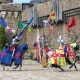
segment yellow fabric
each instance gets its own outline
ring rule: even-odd
[[[66,62],[64,57],[58,57],[57,60],[58,61],[58,65],[60,65],[62,67],[66,66]]]
[[[53,58],[49,58],[48,61],[49,64],[55,64],[55,62]]]
[[[65,58],[63,57],[59,57],[58,55],[57,60],[57,64],[61,66],[62,67],[64,67],[66,64]],[[64,51],[60,49],[58,50],[57,48],[56,53],[57,54],[64,54]]]
[[[61,50],[56,49],[56,54],[64,54],[64,52],[65,51]]]
[[[57,64],[61,66],[62,67],[66,66],[66,64],[65,57],[59,57],[58,55],[57,60]],[[55,61],[53,57],[51,58],[49,58],[48,61],[49,64],[55,64]],[[56,49],[56,54],[64,54],[64,51],[62,50]]]
[[[51,19],[54,20],[56,19],[56,16],[51,16]]]
[[[71,47],[76,47],[77,44],[75,43],[70,44]]]

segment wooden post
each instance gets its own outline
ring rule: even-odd
[[[48,66],[48,62],[47,62],[45,49],[43,48],[42,58],[42,62],[41,65],[42,63],[42,67],[46,68]]]

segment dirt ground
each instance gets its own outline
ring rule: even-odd
[[[22,71],[15,70],[3,71],[1,66],[0,68],[0,80],[80,80],[80,75],[79,77],[80,71],[80,64],[77,64],[78,70],[79,71],[75,71],[75,70],[73,67],[70,71],[68,68],[70,66],[66,66],[64,69],[66,70],[63,72],[62,72],[58,69],[53,68],[53,69],[49,67],[47,68],[42,68],[41,64],[37,63],[39,62],[28,60],[26,60],[22,63],[24,64],[22,68]]]

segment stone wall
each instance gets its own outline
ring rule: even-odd
[[[13,0],[0,0],[1,3],[5,3],[8,2],[6,3],[13,2]]]
[[[16,13],[20,14],[18,13],[22,14],[22,21],[24,21],[28,20],[31,16],[30,14],[32,13],[30,12],[36,10],[37,14],[36,16],[39,17],[41,17],[49,15],[51,13],[52,3],[51,1],[47,2],[42,4],[36,5],[33,7],[29,9],[22,11],[21,7],[22,5],[19,6],[18,4],[16,8],[16,5],[9,4],[5,5],[7,4],[3,4],[3,9],[1,4],[0,7],[1,5],[0,9],[0,12],[6,13],[4,12],[9,13],[9,15],[10,16],[10,14],[16,14]],[[66,34],[67,36],[68,31],[67,33],[67,25],[66,24],[60,25],[58,26],[54,25],[54,33],[51,33],[49,29],[49,27],[44,27],[38,30],[40,30],[41,37],[42,37],[44,33],[47,37],[49,42],[49,45],[55,48],[59,48],[58,47],[59,44],[57,42],[58,36],[61,35],[64,37]],[[29,43],[28,44],[30,48],[34,47],[32,46],[36,39],[36,30],[34,30],[31,34],[29,31],[25,31],[23,35],[23,38],[21,42]],[[79,7],[80,3],[80,1],[78,0],[73,1],[75,0],[64,0],[66,1],[62,0],[64,1],[60,0],[63,1],[59,3],[63,5],[63,11],[78,7]],[[15,29],[17,28],[17,24],[15,24],[15,20],[16,21],[20,19],[20,17],[15,18],[14,19],[15,15],[11,16],[13,17],[7,17],[6,20],[8,22],[9,26]],[[72,28],[77,32],[79,32],[80,30],[80,22],[78,21],[80,21],[78,17],[75,19],[77,20],[77,24],[76,27]],[[65,38],[65,41],[69,40],[67,39],[69,38]],[[13,34],[9,35],[11,34],[8,35],[10,36]],[[6,9],[5,7],[6,5]]]
[[[53,3],[54,2],[51,1],[47,2],[40,4],[33,5],[35,6],[31,8],[33,9],[31,10],[36,9],[37,13],[37,17],[41,17],[49,15],[51,12],[52,7]],[[80,0],[59,0],[59,4],[62,5],[62,10],[65,11],[71,9],[80,7]],[[24,22],[25,18],[27,18],[25,19],[30,18],[30,17],[29,13],[30,15],[30,10],[32,9],[28,9],[22,12],[23,16],[22,19]],[[26,15],[27,14],[29,15]],[[27,16],[24,16],[25,15]]]
[[[1,5],[0,3],[0,11],[22,11],[22,5],[20,4],[11,4],[7,3],[6,5],[6,3],[2,3]]]
[[[49,2],[41,3],[43,4],[38,4],[34,5],[34,8],[33,6],[30,10],[30,8],[26,10],[25,9],[22,13],[22,19],[23,21],[30,18],[31,17],[30,14],[31,16],[31,11],[35,11],[36,9],[37,15],[35,16],[40,17],[42,17],[50,14],[51,12],[52,4],[50,0]]]
[[[60,0],[63,6],[63,11],[65,11],[71,9],[80,7],[80,0]]]
[[[17,26],[18,19],[19,21],[22,17],[22,5],[18,4],[13,4],[9,3],[11,4],[7,3],[1,3],[0,6],[0,17],[6,18],[5,19],[9,27],[15,30],[17,30],[18,27]],[[11,39],[14,34],[10,32],[6,31],[6,42],[9,42],[10,44],[11,40]]]

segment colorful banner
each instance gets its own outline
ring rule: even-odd
[[[38,29],[37,28],[37,32],[36,45],[36,55],[39,62],[41,63],[41,59],[40,48],[40,43],[39,42],[40,38],[40,34]]]
[[[24,31],[26,30],[33,20],[33,16],[26,24],[20,32],[19,31],[18,38],[21,38]]]

